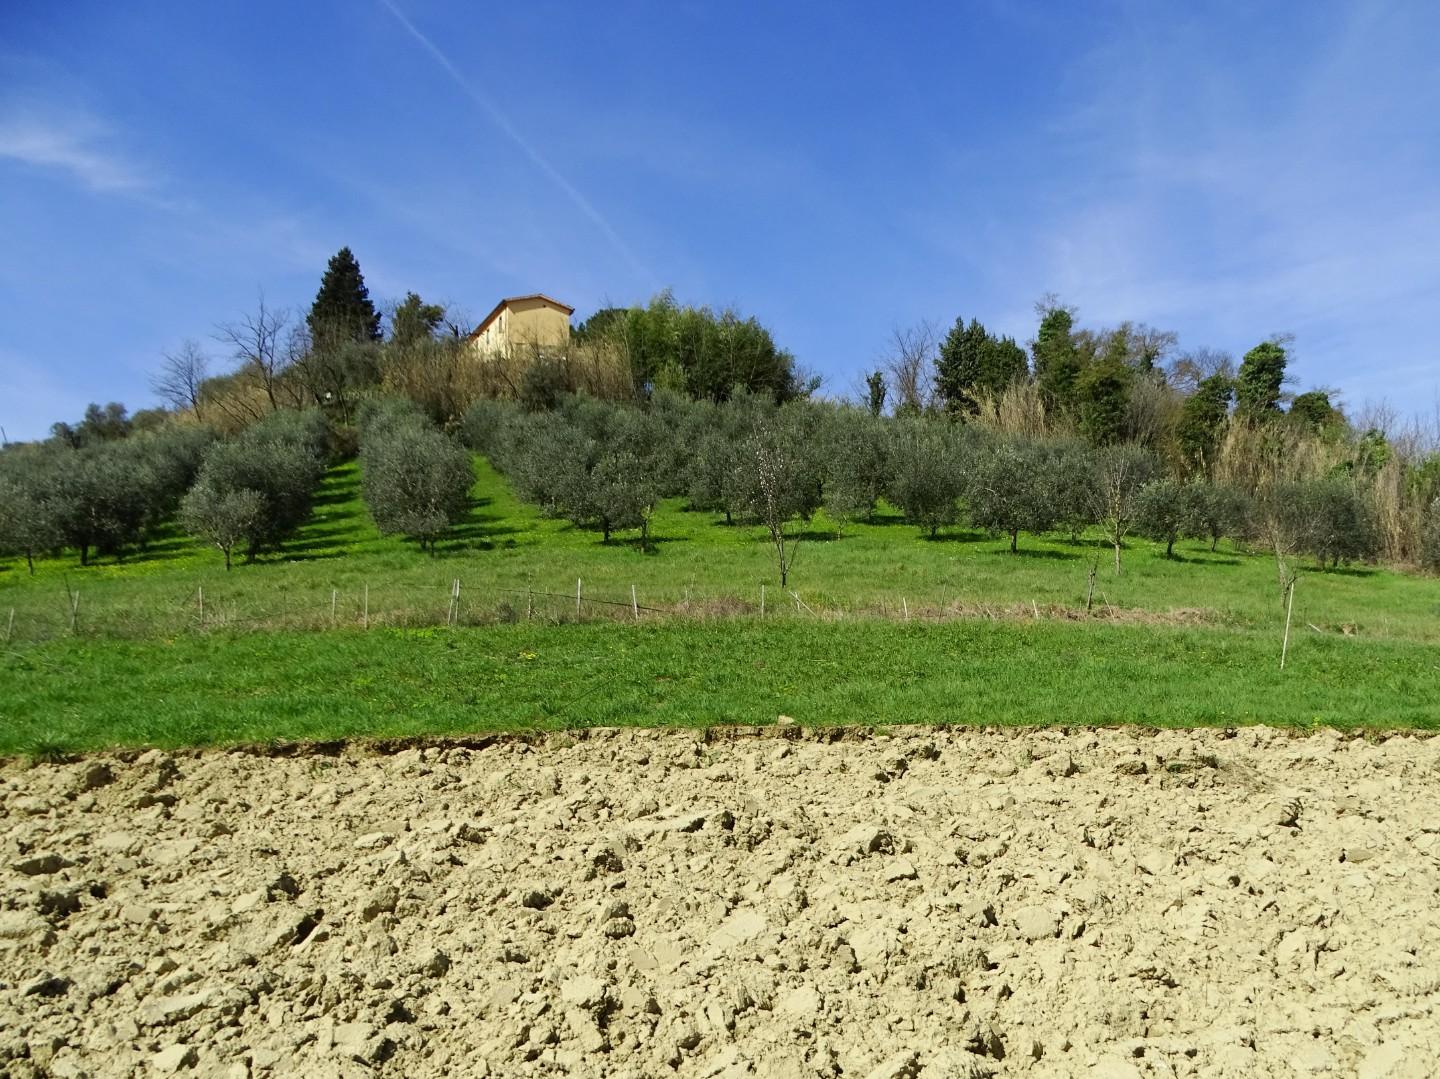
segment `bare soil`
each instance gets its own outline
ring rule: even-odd
[[[1261,727],[1228,732],[896,730],[892,736],[808,732],[785,724],[759,732],[612,731],[377,751],[363,745],[278,757],[239,751],[98,758],[57,765],[0,764],[0,1073],[10,1076],[145,1075],[787,1077],[1155,1076],[1430,1076],[1440,1070],[1440,741],[1408,736],[1364,740],[1326,732],[1300,738]]]

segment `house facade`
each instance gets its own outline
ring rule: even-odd
[[[510,357],[528,350],[562,348],[570,342],[570,319],[574,308],[542,294],[503,298],[467,339],[471,348],[480,355]]]

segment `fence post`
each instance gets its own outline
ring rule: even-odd
[[[527,587],[527,623],[533,619],[533,590]]]
[[[332,587],[332,592],[330,608],[330,622],[333,629],[336,622],[336,616],[337,596],[338,590]]]
[[[632,583],[631,591],[632,595],[632,608],[635,620],[638,621],[640,616],[639,613],[638,602],[636,590],[636,586]]]
[[[904,621],[909,622],[908,600],[902,596],[902,608]]]
[[[203,585],[197,586],[197,598],[199,613],[199,619],[200,625],[203,629],[205,619],[203,593]]]
[[[71,606],[70,631],[73,635],[76,631],[76,626],[80,594],[77,590],[71,594]]]
[[[362,628],[368,629],[368,581],[363,586],[363,600],[362,623]]]
[[[1280,663],[1280,670],[1284,671],[1288,650],[1288,645],[1293,607],[1293,597],[1296,579],[1292,578],[1287,589],[1287,603],[1286,618]]]
[[[766,610],[766,586],[762,583],[760,587],[760,616],[763,620],[765,616]]]
[[[577,623],[581,617],[582,589],[582,579],[577,577],[577,582],[575,608]]]
[[[12,638],[15,613],[15,607],[10,607],[6,635],[6,643],[9,644]]]

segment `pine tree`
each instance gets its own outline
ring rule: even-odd
[[[315,300],[306,319],[314,348],[324,350],[349,342],[377,341],[380,337],[380,316],[370,298],[358,262],[348,247],[342,247],[329,261]]]
[[[1287,362],[1286,350],[1277,341],[1265,341],[1253,348],[1244,356],[1235,385],[1236,414],[1252,421],[1262,421],[1279,413],[1279,400]]]
[[[443,306],[425,303],[414,291],[407,293],[405,298],[395,309],[392,320],[391,341],[398,346],[405,347],[430,339],[444,318],[445,310]]]

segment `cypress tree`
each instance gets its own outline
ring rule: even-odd
[[[325,349],[349,342],[375,341],[380,339],[380,316],[371,300],[358,262],[349,247],[342,247],[329,261],[318,292],[307,319],[312,342],[317,349]]]

